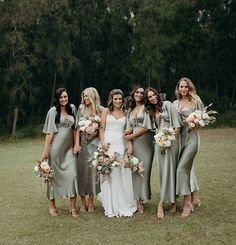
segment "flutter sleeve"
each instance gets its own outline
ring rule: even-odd
[[[46,118],[43,130],[43,133],[48,134],[53,134],[58,132],[57,127],[55,122],[56,114],[57,114],[56,107],[52,107],[48,112]]]
[[[153,123],[149,114],[149,113],[146,112],[145,107],[143,107],[143,117],[144,115],[143,126],[141,127],[146,128],[150,130],[153,130],[155,127]]]
[[[79,128],[79,125],[78,125],[80,118],[81,114],[80,116],[81,112],[81,108],[79,106],[75,117],[75,128]]]
[[[163,102],[165,103],[165,107],[168,113],[169,118],[170,122],[170,126],[174,128],[178,128],[184,125],[183,124],[183,123],[181,119],[177,110],[171,102],[167,101]]]
[[[196,110],[200,110],[203,111],[205,107],[204,106],[204,105],[199,96],[197,96],[197,99]]]

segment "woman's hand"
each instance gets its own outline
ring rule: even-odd
[[[75,145],[73,149],[73,153],[76,154],[80,153],[81,149],[81,146],[79,145]]]
[[[124,137],[126,141],[131,141],[133,138],[133,134],[128,134],[130,135],[125,135]]]
[[[133,132],[132,127],[130,127],[126,129],[124,133],[125,136],[131,134]]]
[[[129,144],[127,150],[127,156],[128,156],[132,155],[133,151],[133,148],[131,144]]]

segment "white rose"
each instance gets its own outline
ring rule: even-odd
[[[200,120],[199,123],[200,126],[204,127],[205,125],[205,124],[204,120]]]
[[[39,171],[39,168],[37,164],[34,168],[34,171],[37,172]]]
[[[154,137],[157,142],[157,139],[161,138],[163,135],[163,133],[157,133]]]
[[[205,119],[210,119],[209,115],[207,113],[203,113],[202,118]]]
[[[171,145],[171,141],[169,140],[168,139],[165,143],[165,147],[170,147]]]
[[[86,120],[84,123],[84,127],[87,128],[92,122],[90,120]]]
[[[131,159],[134,165],[138,164],[139,160],[138,162],[138,158],[134,157],[131,158],[133,159]]]
[[[93,165],[91,166],[96,166],[97,165],[97,161],[95,160],[93,160],[91,164]]]
[[[79,121],[78,125],[80,126],[80,127],[84,125],[84,121]]]
[[[82,131],[85,131],[85,127],[83,126],[84,127],[80,127],[81,132]]]
[[[95,121],[100,122],[101,118],[100,117],[96,115],[95,118],[94,116]]]
[[[49,171],[50,169],[50,165],[49,167],[48,162],[45,161],[41,163],[40,166],[45,172]]]
[[[115,161],[114,161],[112,165],[115,167],[115,166],[119,166],[119,162]]]
[[[173,128],[171,127],[169,127],[169,132],[172,134],[176,133],[175,132]]]
[[[103,166],[98,166],[97,169],[99,171],[101,171],[102,167]]]
[[[189,123],[189,126],[192,128],[196,127],[195,126],[195,124],[193,123]]]
[[[96,157],[100,154],[98,152],[94,152],[93,156],[94,155]]]

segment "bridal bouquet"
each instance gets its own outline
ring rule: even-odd
[[[154,136],[155,141],[161,148],[161,154],[164,155],[165,153],[166,148],[169,148],[171,145],[172,141],[176,139],[175,134],[175,132],[173,128],[171,127],[161,127],[161,128],[158,133]]]
[[[38,178],[43,179],[45,183],[52,183],[53,175],[54,177],[54,172],[49,165],[47,161],[43,161],[43,162],[38,161],[35,167],[34,168],[34,172]]]
[[[186,119],[187,124],[190,130],[196,128],[200,128],[206,126],[204,125],[209,125],[210,123],[214,123],[216,119],[213,115],[218,113],[217,112],[212,110],[208,111],[207,112],[208,108],[213,104],[208,105],[210,106],[205,107],[203,111],[197,110],[191,113]]]
[[[132,155],[130,156],[128,156],[128,157],[125,161],[124,167],[126,168],[130,168],[131,172],[139,175],[142,177],[143,177],[144,168],[143,161],[138,161],[140,160]]]
[[[80,130],[84,132],[87,139],[90,139],[97,135],[98,130],[100,127],[101,118],[100,117],[96,115],[97,116],[92,116],[87,118],[83,117],[79,120],[78,125],[80,128]]]
[[[110,149],[110,145],[109,143],[105,145],[100,147],[94,152],[93,157],[88,161],[91,161],[91,166],[95,168],[97,173],[103,175],[107,175],[109,176],[113,168],[114,168],[121,165],[120,162],[119,157],[119,153],[115,152]]]

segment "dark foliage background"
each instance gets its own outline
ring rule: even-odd
[[[174,91],[177,81],[183,76],[189,77],[194,83],[200,96],[205,104],[214,103],[214,108],[220,112],[219,124],[236,126],[235,100],[236,74],[235,68],[236,46],[235,40],[236,30],[236,0],[230,0],[170,0],[110,0],[53,0],[0,0],[0,81],[1,85],[0,96],[0,132],[6,135],[12,133],[14,122],[14,112],[18,112],[17,129],[27,128],[32,129],[44,121],[45,115],[52,104],[55,89],[61,86],[68,88],[74,104],[78,105],[80,101],[80,94],[85,87],[92,86],[97,88],[105,106],[109,91],[113,88],[121,88],[127,96],[134,84],[156,87],[160,92],[167,93],[167,100],[174,100]]]

